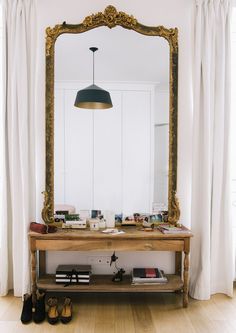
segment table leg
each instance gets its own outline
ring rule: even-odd
[[[183,252],[185,253],[184,260],[184,269],[183,276],[184,280],[183,291],[183,307],[188,307],[188,290],[189,272],[189,252]]]
[[[181,277],[182,279],[182,252],[175,252],[175,274]],[[180,294],[178,293],[182,293],[182,289],[177,289],[179,290],[175,290],[175,293]]]
[[[39,251],[39,277],[45,276],[46,272],[46,251]]]
[[[181,270],[182,264],[182,252],[175,252],[175,274],[181,276],[182,274]]]
[[[32,293],[32,297],[33,305],[35,304],[36,300],[36,292],[37,288],[36,279],[36,252],[35,250],[31,250],[31,271]]]

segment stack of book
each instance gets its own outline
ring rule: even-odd
[[[81,219],[79,215],[80,214],[68,214],[66,215],[65,216],[65,223],[62,224],[62,228],[79,229],[85,229],[87,226],[86,217],[85,219]]]
[[[158,227],[158,228],[163,234],[167,234],[184,233],[190,233],[191,231],[184,226],[183,225],[178,227],[175,226],[170,224],[160,224]]]
[[[163,271],[158,268],[133,268],[132,277],[132,284],[140,284],[160,284],[167,283],[167,279]]]
[[[58,265],[56,271],[55,280],[56,278],[56,283],[62,283],[67,285],[72,284],[88,284],[90,283],[91,271],[91,265]]]

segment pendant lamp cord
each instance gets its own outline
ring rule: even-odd
[[[94,64],[94,53],[99,49],[96,47],[92,47],[88,48],[93,52],[93,86],[94,84],[94,67],[95,69]]]
[[[94,84],[94,51],[93,53],[93,86]]]

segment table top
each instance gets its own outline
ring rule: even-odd
[[[107,234],[102,232],[102,230],[96,231],[92,231],[88,229],[59,229],[54,233],[42,234],[31,231],[28,234],[30,238],[38,239],[53,240],[68,239],[72,240],[83,239],[91,240],[94,239],[99,240],[106,239],[104,240],[113,239],[117,239],[125,240],[130,239],[130,240],[134,239],[145,240],[150,239],[148,240],[163,239],[178,239],[189,238],[193,236],[192,232],[186,228],[184,232],[176,232],[165,234],[158,230],[159,229],[154,229],[154,231],[144,231],[137,227],[130,226],[122,227],[117,229],[124,231],[124,233],[116,234]]]

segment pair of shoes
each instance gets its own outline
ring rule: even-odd
[[[44,320],[46,315],[45,310],[45,294],[44,292],[40,293],[41,292],[37,291],[36,296],[36,301],[33,313],[33,309],[32,294],[24,294],[24,298],[23,307],[21,315],[21,322],[24,324],[28,323],[33,319],[35,323],[39,323],[43,321]]]
[[[59,317],[58,304],[58,300],[56,297],[52,297],[48,299],[47,303],[49,307],[47,315],[48,321],[49,323],[53,325],[57,323],[60,316],[60,318],[61,322],[65,324],[71,321],[72,317],[72,303],[70,298],[68,297],[65,298],[63,306],[61,313],[61,314]]]

